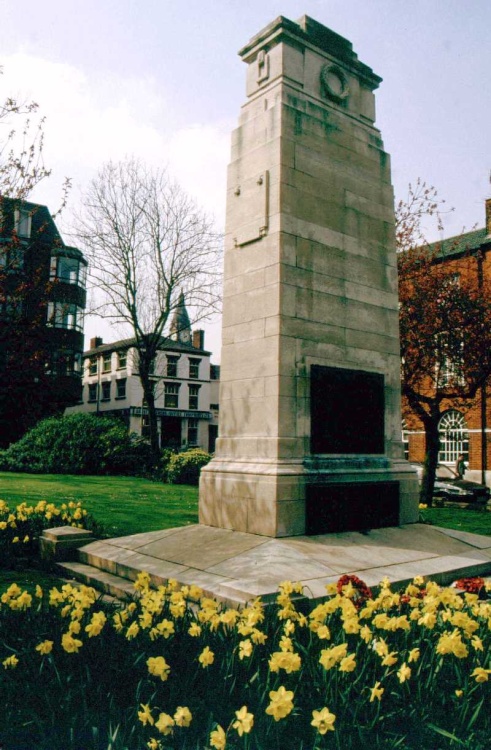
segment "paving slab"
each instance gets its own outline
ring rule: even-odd
[[[80,558],[104,570],[134,579],[140,570],[146,570],[158,581],[174,578],[183,585],[194,583],[227,604],[241,604],[254,597],[273,598],[283,580],[300,581],[305,585],[305,596],[315,599],[325,597],[325,587],[346,573],[359,575],[369,586],[376,586],[385,576],[394,584],[405,583],[418,574],[446,584],[460,577],[474,575],[489,575],[491,571],[491,537],[418,524],[374,530],[365,533],[351,532],[314,536],[297,536],[278,539],[197,524],[184,527],[90,543],[79,549]]]

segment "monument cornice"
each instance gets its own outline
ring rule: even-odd
[[[251,39],[238,53],[245,62],[249,63],[254,60],[260,50],[268,51],[281,42],[286,42],[293,46],[320,51],[329,56],[333,61],[340,62],[360,79],[372,90],[377,88],[383,80],[370,67],[360,61],[351,44],[348,40],[329,29],[308,16],[304,15],[296,22],[283,16],[279,16]]]

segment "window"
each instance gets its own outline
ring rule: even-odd
[[[47,325],[54,327],[81,331],[83,326],[83,308],[71,303],[53,302],[49,302],[47,312]]]
[[[219,404],[215,403],[211,404],[210,405],[210,409],[215,411],[219,411]]]
[[[20,243],[13,243],[15,242],[0,246],[0,268],[13,272],[21,270],[24,266],[24,249]]]
[[[190,385],[189,388],[189,410],[198,410],[199,392],[200,386]]]
[[[464,366],[464,336],[460,329],[456,328],[450,332],[441,332],[436,337],[436,382],[437,388],[453,388],[465,385]]]
[[[117,399],[122,399],[126,398],[126,385],[127,381],[125,377],[124,379],[120,379],[116,380],[117,395],[116,396]]]
[[[468,460],[469,442],[467,427],[463,415],[456,410],[450,410],[443,415],[440,421],[439,427],[440,445],[439,461],[443,463],[456,463],[458,456],[462,453],[467,461]]]
[[[20,208],[15,210],[14,215],[14,227],[15,231],[19,237],[24,237],[29,238],[31,234],[31,214],[29,210]]]
[[[96,375],[98,370],[98,359],[96,355],[89,357],[89,375]]]
[[[142,437],[150,438],[150,423],[149,416],[147,415],[143,415],[142,418],[141,429],[141,433]]]
[[[73,350],[63,349],[52,352],[49,362],[46,365],[46,373],[51,375],[64,376],[79,375],[81,371],[81,364],[82,356],[80,352],[74,352]]]
[[[165,383],[164,402],[165,408],[178,408],[179,388],[181,384],[175,383]]]
[[[123,350],[125,351],[118,352],[118,369],[125,369],[127,365],[127,350]]]
[[[196,446],[198,443],[198,419],[188,419],[188,435],[187,439],[188,445],[192,446]]]
[[[200,359],[190,358],[189,361],[189,378],[194,379],[198,379],[199,377],[199,366],[201,361]]]
[[[111,396],[111,382],[109,381],[105,381],[101,383],[101,401],[109,401]]]
[[[0,302],[0,315],[4,318],[11,319],[17,319],[21,317],[23,309],[23,301],[17,296],[6,294]]]
[[[92,403],[97,401],[98,385],[97,383],[93,384],[89,384],[89,393],[88,400],[91,404]]]
[[[458,362],[444,356],[442,363],[438,365],[438,370],[437,383],[439,388],[445,388],[460,387],[465,385],[465,378],[463,372],[463,360],[459,358]]]
[[[103,364],[102,371],[105,373],[110,372],[112,368],[112,352],[105,352],[103,355]]]
[[[404,458],[409,461],[409,433],[406,421],[403,418],[402,423],[402,440],[404,451]]]
[[[166,367],[166,375],[169,377],[177,377],[177,368],[179,357],[177,356],[166,355],[167,364]]]
[[[86,274],[86,266],[79,259],[62,256],[52,256],[50,263],[50,278],[55,278],[63,282],[71,284],[77,284],[85,288]]]

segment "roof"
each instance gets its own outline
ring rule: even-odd
[[[161,337],[159,347],[159,351],[165,350],[183,353],[206,355],[211,356],[210,352],[206,350],[193,347],[191,343],[178,342],[167,337]],[[106,352],[128,349],[136,346],[136,337],[124,339],[92,348],[84,352],[83,356],[89,356]]]
[[[428,247],[432,250],[435,250],[440,257],[447,257],[466,253],[480,248],[483,244],[491,242],[491,240],[485,228],[481,228],[476,230],[452,237],[438,242],[430,243]]]

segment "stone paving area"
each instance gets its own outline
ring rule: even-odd
[[[197,584],[207,593],[229,603],[242,603],[253,597],[261,596],[266,600],[274,596],[280,582],[285,580],[302,581],[306,595],[315,599],[325,595],[325,586],[346,573],[356,574],[372,587],[386,577],[393,583],[404,583],[421,574],[445,585],[460,577],[491,574],[491,537],[421,524],[411,524],[405,526],[373,530],[366,533],[350,532],[317,536],[300,536],[284,538],[273,538],[201,525],[187,526],[89,543],[78,550],[78,559],[85,568],[90,565],[111,575],[134,580],[141,569],[149,572],[157,584],[173,577],[183,584]]]

